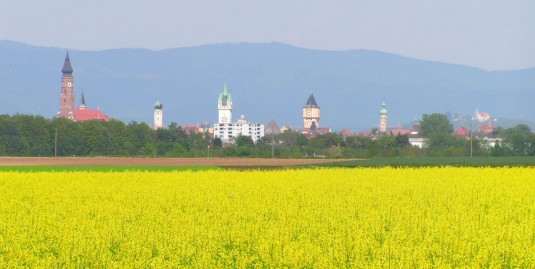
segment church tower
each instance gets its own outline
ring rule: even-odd
[[[387,131],[387,111],[385,102],[383,101],[381,106],[380,113],[380,121],[379,132],[383,133]]]
[[[319,123],[320,115],[320,107],[318,106],[312,93],[311,93],[307,101],[307,102],[303,108],[303,114],[304,128],[307,129],[313,129],[318,128],[320,127]]]
[[[57,114],[58,117],[62,117],[74,120],[75,101],[73,79],[72,75],[73,71],[70,60],[69,53],[67,52],[64,64],[62,70],[63,75],[62,76],[62,85],[60,97],[60,108]]]
[[[233,106],[232,101],[232,95],[228,92],[226,83],[225,82],[223,91],[219,94],[218,105],[218,123],[232,123],[232,110]]]
[[[157,101],[154,105],[154,120],[153,129],[155,130],[163,128],[163,105],[159,102],[161,101]]]
[[[83,91],[82,90],[81,99],[81,103],[78,108],[80,110],[85,110],[87,107],[85,101],[85,99]]]

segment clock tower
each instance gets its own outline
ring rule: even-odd
[[[58,117],[62,117],[74,120],[74,112],[75,108],[74,105],[75,99],[74,94],[73,75],[72,77],[73,69],[70,60],[69,53],[67,52],[64,64],[62,70],[63,75],[62,76],[62,85],[60,97],[60,108],[57,114]]]
[[[387,131],[387,111],[385,102],[382,102],[381,108],[380,111],[380,121],[379,132],[383,133]]]
[[[226,83],[225,82],[223,91],[219,94],[218,105],[218,123],[229,124],[227,123],[232,123],[232,110],[233,106],[232,101],[232,95],[228,92]]]
[[[313,126],[315,126],[315,128],[319,128],[320,111],[320,107],[318,106],[312,93],[311,93],[307,101],[307,102],[303,108],[303,115],[304,127],[305,129],[309,129]]]

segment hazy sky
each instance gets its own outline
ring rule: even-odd
[[[127,47],[157,49],[229,42],[282,42],[301,47],[332,50],[369,49],[394,53],[415,58],[469,65],[490,70],[513,69],[535,67],[535,0],[416,0],[412,1],[392,0],[263,0],[97,0],[0,0],[0,40],[11,40],[31,44],[73,49],[97,50]]]

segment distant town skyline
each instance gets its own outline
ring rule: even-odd
[[[341,0],[337,1],[252,1],[240,0],[218,1],[213,0],[187,1],[158,0],[154,1],[131,0],[107,1],[103,0],[71,2],[61,0],[39,1],[17,1],[5,0],[0,11],[0,40],[10,40],[35,45],[81,50],[102,50],[118,48],[146,48],[155,50],[218,43],[255,42],[279,42],[307,48],[330,50],[366,49],[382,51],[420,59],[472,66],[488,70],[505,70],[535,67],[535,1],[524,0],[504,1],[430,1],[426,0],[398,1]]]

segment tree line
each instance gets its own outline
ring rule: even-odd
[[[145,123],[131,122],[127,124],[117,120],[76,122],[63,118],[47,119],[41,116],[15,114],[17,115],[0,115],[0,156],[131,156],[154,157],[262,157],[293,158],[360,158],[422,156],[494,156],[535,156],[535,136],[526,124],[507,129],[498,129],[496,134],[504,139],[494,147],[488,148],[475,138],[471,141],[464,137],[453,136],[453,128],[445,115],[440,114],[424,115],[421,124],[421,134],[428,138],[427,147],[421,148],[411,146],[408,135],[399,135],[377,134],[373,137],[352,136],[344,137],[337,133],[319,134],[311,138],[299,132],[289,132],[267,135],[255,143],[250,137],[244,136],[237,137],[234,145],[224,145],[220,139],[213,139],[206,133],[186,133],[176,122],[155,131]]]

